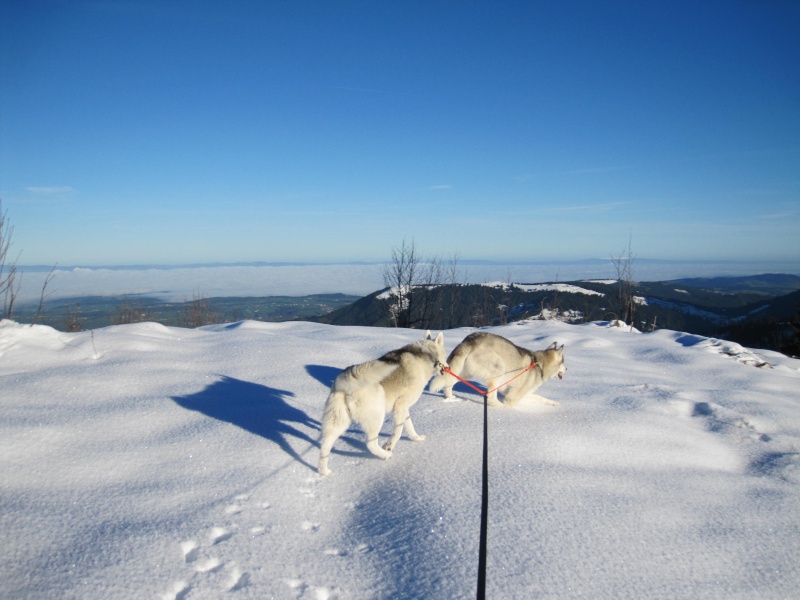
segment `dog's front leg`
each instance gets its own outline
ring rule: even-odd
[[[389,441],[384,445],[384,449],[388,450],[392,450],[402,434],[404,427],[407,434],[412,441],[425,441],[425,436],[417,434],[415,430],[409,414],[409,409],[406,407],[400,408],[396,407],[393,413],[393,433]]]
[[[424,441],[427,436],[418,434],[415,430],[410,416],[408,416],[405,421],[405,429],[406,433],[412,441]]]
[[[396,411],[393,418],[393,431],[392,435],[388,441],[383,446],[384,450],[391,452],[399,439],[402,433],[403,427],[403,421],[399,419]]]

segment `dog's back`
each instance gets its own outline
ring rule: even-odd
[[[425,386],[434,373],[434,368],[437,363],[444,364],[445,360],[443,344],[439,344],[432,340],[423,340],[391,352],[379,359],[397,364],[397,369],[385,378],[382,382],[386,396],[387,410],[391,410],[397,402],[410,404],[416,401],[424,390]]]
[[[325,404],[322,423],[323,438],[327,434],[349,426],[353,419],[352,409],[348,404],[352,397],[359,392],[373,393],[377,395],[380,391],[377,386],[396,369],[398,365],[384,362],[380,360],[373,360],[347,367],[335,379]]]
[[[518,346],[505,338],[488,332],[475,332],[466,337],[451,353],[448,359],[448,363],[453,372],[463,378],[476,380],[489,387],[488,402],[492,405],[497,405],[497,386],[501,386],[507,405],[513,406],[526,394],[533,391],[546,380],[556,375],[560,377],[565,369],[563,361],[563,346],[557,349],[555,343],[544,351],[534,352]],[[444,390],[445,398],[454,398],[452,390],[457,380],[446,372],[432,379],[430,390],[434,392]]]
[[[532,352],[517,346],[505,338],[486,332],[474,332],[466,337],[450,354],[447,360],[448,364],[454,373],[465,378],[475,378],[484,382],[495,374],[500,374],[520,364],[529,364],[532,359]],[[445,397],[452,398],[452,388],[455,383],[455,378],[447,372],[434,377],[429,388],[433,393],[445,389]]]
[[[340,392],[346,394],[352,393],[366,386],[377,384],[390,375],[398,367],[398,363],[391,363],[378,359],[354,365],[348,367],[337,376],[331,389],[331,393]]]

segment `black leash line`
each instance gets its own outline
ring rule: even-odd
[[[480,527],[479,559],[477,589],[477,600],[485,600],[486,576],[487,548],[488,520],[488,395],[484,393],[483,451],[482,484],[481,522]]]
[[[531,364],[520,373],[492,390],[485,392],[465,379],[456,374],[447,365],[441,369],[442,373],[446,372],[484,396],[483,448],[481,520],[480,531],[478,577],[477,586],[477,600],[485,600],[485,596],[487,561],[488,513],[488,499],[489,495],[488,484],[488,395],[498,390],[536,366],[538,366],[536,362],[532,360]]]

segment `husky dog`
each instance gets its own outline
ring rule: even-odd
[[[564,346],[558,347],[556,342],[543,351],[532,351],[517,346],[505,338],[486,332],[475,332],[466,337],[450,354],[447,361],[453,373],[465,379],[473,379],[486,385],[491,392],[487,397],[487,404],[494,406],[499,406],[496,387],[508,383],[500,389],[506,406],[513,407],[527,394],[534,391],[543,383],[555,376],[561,379],[566,370],[564,359]],[[433,379],[429,389],[434,392],[444,389],[444,395],[447,400],[454,398],[452,391],[454,384],[458,381],[451,374],[442,372]],[[557,406],[558,402],[539,397],[539,403]],[[533,361],[535,365],[526,372]]]
[[[327,464],[333,444],[347,429],[353,420],[362,426],[367,436],[367,448],[373,454],[384,459],[389,459],[404,427],[407,435],[414,441],[423,441],[426,437],[417,434],[409,415],[410,407],[416,403],[431,377],[446,366],[443,334],[439,333],[434,341],[429,330],[424,339],[388,353],[377,359],[348,367],[336,377],[326,401],[322,423],[322,439],[320,451],[319,472],[322,477],[330,474]],[[378,445],[378,437],[387,413],[392,412],[394,425],[393,434],[382,448]]]

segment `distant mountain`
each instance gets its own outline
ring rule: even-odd
[[[429,286],[416,288],[404,300],[407,313],[399,323],[398,316],[403,310],[389,289],[380,290],[313,320],[337,325],[390,326],[395,325],[434,329],[448,329],[465,326],[482,327],[526,319],[555,319],[570,322],[615,320],[623,313],[620,307],[620,285],[615,280],[567,282]],[[800,301],[800,276],[768,274],[748,277],[711,278],[635,283],[632,290],[635,306],[634,326],[644,331],[668,329],[730,339],[741,343],[780,350],[792,346],[791,322],[797,318]]]
[[[677,285],[683,285],[715,291],[728,293],[747,292],[774,296],[787,294],[800,289],[800,276],[785,274],[764,274],[755,276],[737,277],[691,278],[673,280],[667,283]]]

